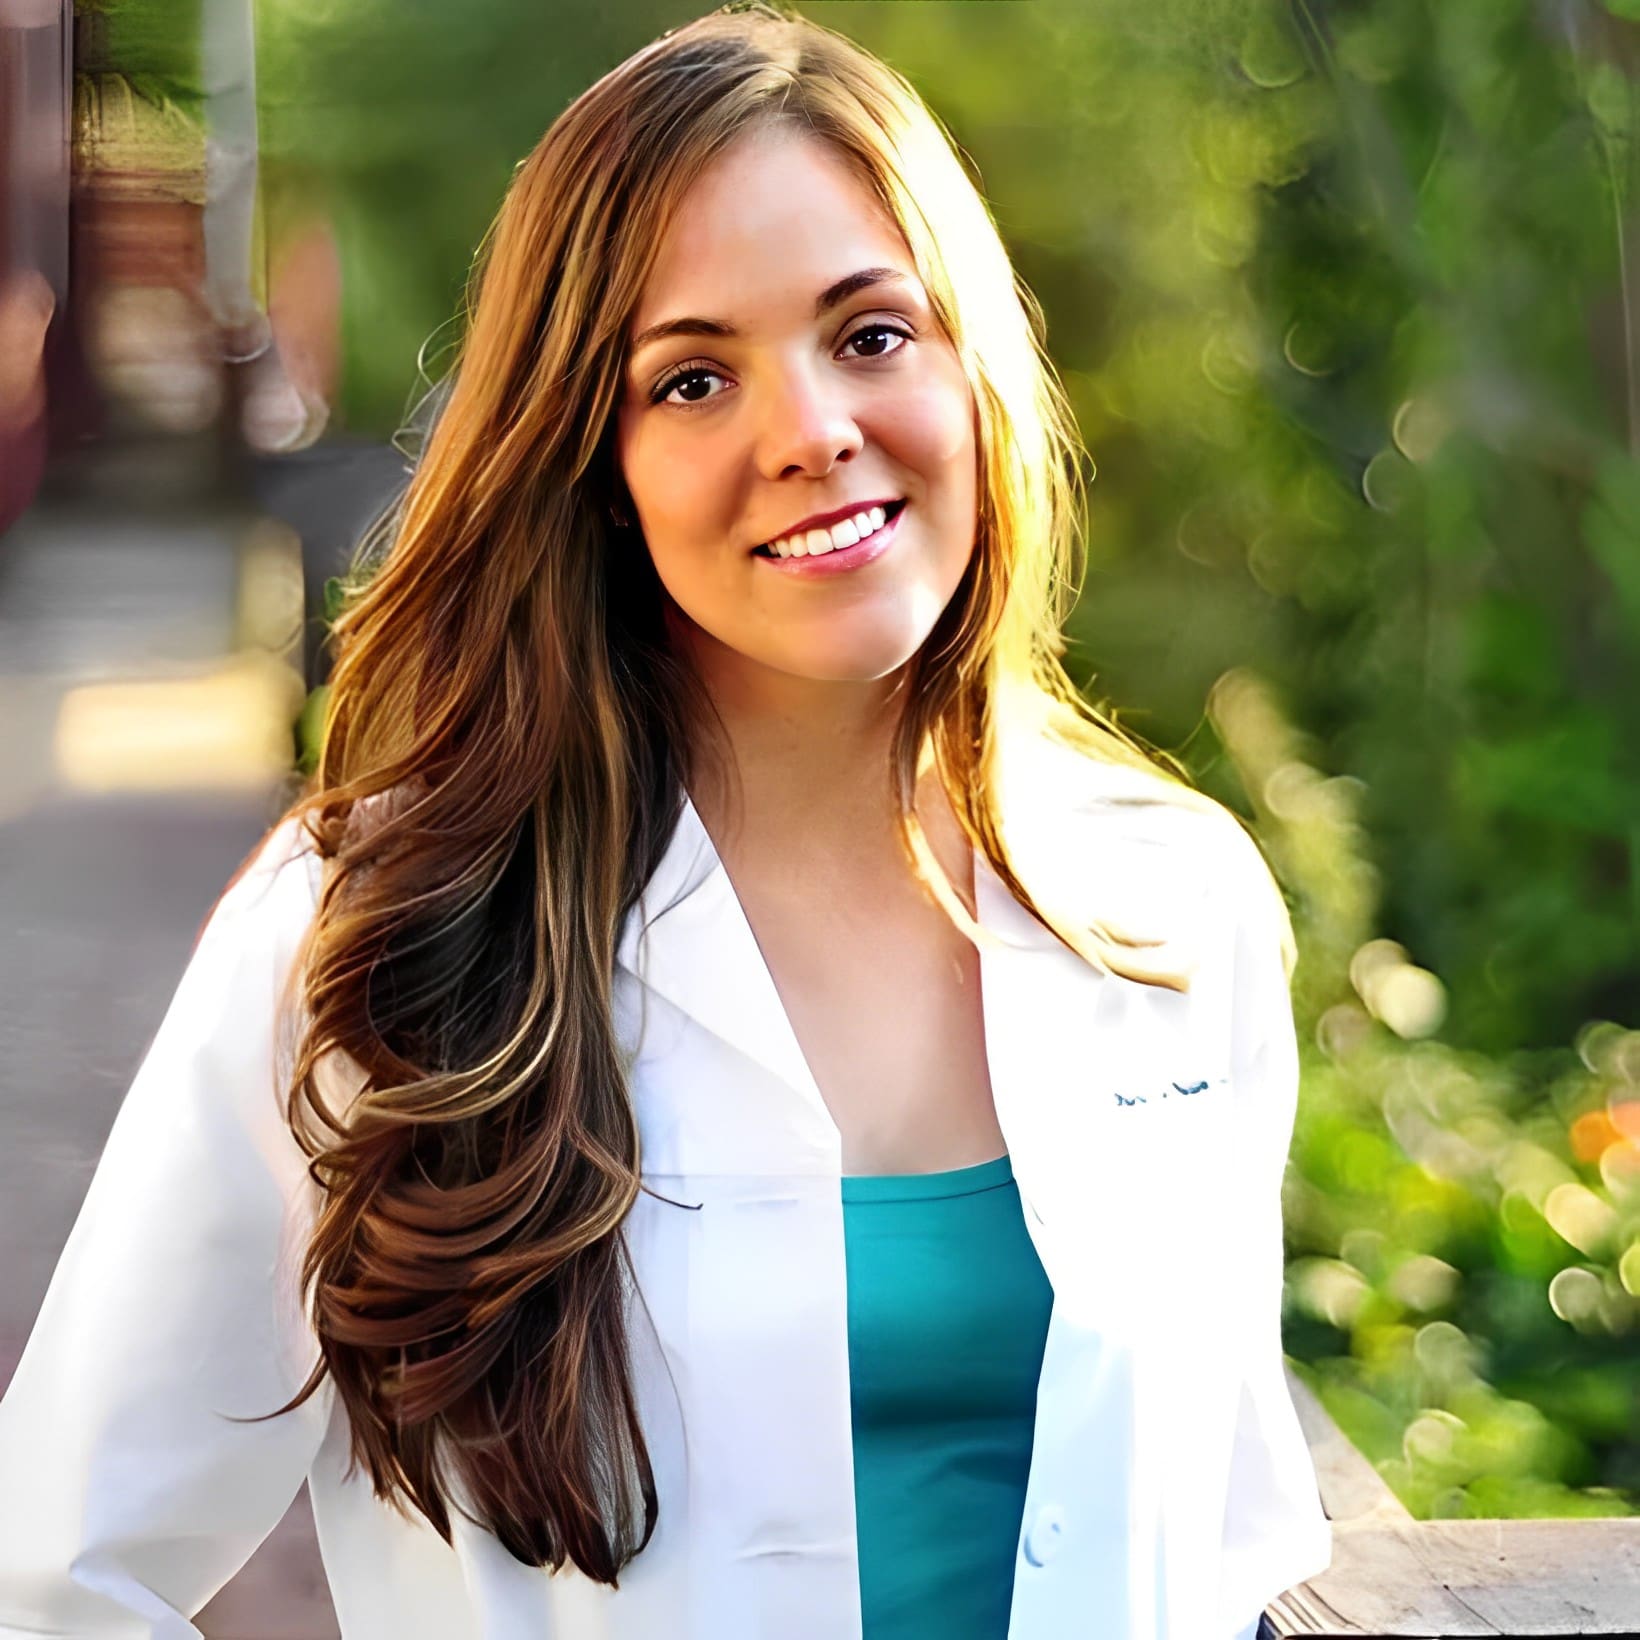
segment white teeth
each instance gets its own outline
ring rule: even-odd
[[[886,520],[885,509],[875,506],[827,528],[818,528],[769,543],[769,551],[780,557],[820,556],[837,549],[851,546],[882,528]]]

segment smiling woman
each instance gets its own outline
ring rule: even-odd
[[[644,284],[617,425],[616,455],[651,561],[679,619],[672,635],[715,696],[812,698],[811,683],[844,684],[863,702],[910,661],[953,596],[975,550],[976,524],[976,403],[956,347],[937,321],[900,229],[864,177],[831,143],[780,123],[757,126],[715,159],[682,197]],[[736,298],[734,317],[649,319],[651,314],[693,314],[718,306],[721,292]],[[705,336],[714,342],[712,358],[684,353]],[[712,389],[691,400],[675,396],[694,384]]]
[[[517,172],[478,263],[458,367],[406,494],[363,556],[343,613],[318,773],[217,907],[117,1123],[0,1419],[0,1534],[0,1634],[181,1634],[308,1482],[339,1619],[348,1638],[598,1634],[610,1640],[1227,1640],[1252,1633],[1265,1602],[1327,1564],[1329,1536],[1282,1371],[1280,1185],[1297,1095],[1287,910],[1254,842],[1234,818],[1080,699],[1058,660],[1079,566],[1081,446],[1030,299],[954,146],[904,78],[840,35],[772,5],[749,4],[677,28],[616,67],[564,110]]]

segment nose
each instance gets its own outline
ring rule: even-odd
[[[850,460],[863,444],[863,435],[853,412],[845,383],[827,380],[824,374],[797,364],[776,374],[765,396],[758,435],[758,466],[763,476],[774,479],[796,475],[825,476],[838,461]]]

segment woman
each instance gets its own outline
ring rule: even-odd
[[[519,169],[484,252],[460,367],[378,565],[344,611],[319,775],[218,905],[120,1116],[5,1407],[0,1545],[0,1632],[176,1635],[272,1528],[305,1476],[344,1635],[881,1640],[1231,1640],[1284,1588],[1326,1566],[1328,1531],[1282,1374],[1280,1185],[1297,1086],[1284,904],[1248,833],[1081,703],[1057,661],[1079,501],[1074,426],[988,213],[941,130],[901,78],[837,34],[756,5],[664,35],[578,98]]]

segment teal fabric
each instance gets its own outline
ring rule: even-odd
[[[1006,1640],[1020,1524],[1033,1440],[1036,1393],[1052,1300],[1051,1287],[1030,1240],[1008,1155],[976,1166],[927,1175],[843,1176],[855,1494],[864,1640]]]

